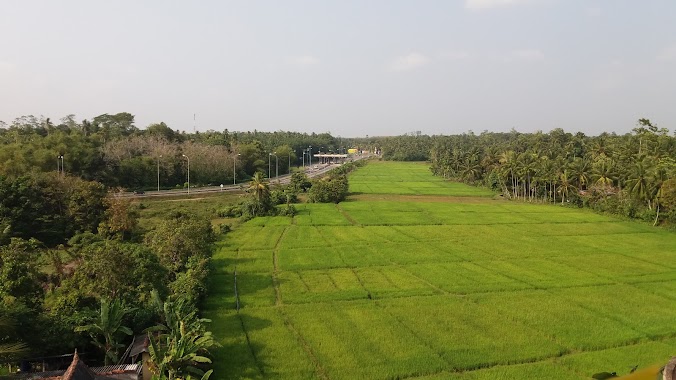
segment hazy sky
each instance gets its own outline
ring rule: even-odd
[[[172,129],[191,130],[197,113],[197,130],[282,130],[328,132],[338,136],[395,135],[419,130],[429,134],[517,130],[527,132],[557,128],[594,134],[604,131],[628,132],[640,117],[648,117],[659,126],[676,129],[676,0],[427,0],[243,1],[1,1],[0,6],[0,119],[8,123],[20,115],[42,115],[57,120],[72,112],[79,120],[105,113],[129,112],[135,115],[139,127],[164,120]]]

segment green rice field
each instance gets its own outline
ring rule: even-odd
[[[336,204],[300,204],[295,218],[273,217],[254,219],[236,228],[217,244],[209,297],[202,306],[221,347],[214,351],[215,372],[211,379],[588,379],[598,371],[628,373],[631,367],[666,363],[676,352],[676,234],[642,224],[561,206],[528,204],[503,200],[488,191],[432,177],[426,164],[373,162],[350,175],[351,195],[346,202]]]

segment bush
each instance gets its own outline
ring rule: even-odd
[[[220,234],[225,234],[231,231],[232,230],[230,225],[225,223],[220,223],[218,227],[219,227],[219,230]]]
[[[338,203],[342,201],[346,198],[348,191],[348,181],[346,175],[343,174],[339,175],[325,177],[321,179],[313,181],[313,184],[309,191],[309,201],[313,203]]]
[[[293,204],[287,204],[285,207],[279,210],[279,215],[292,217],[296,215],[297,214],[297,210]]]
[[[292,174],[290,182],[290,187],[294,189],[297,192],[304,192],[308,190],[312,185],[312,184],[307,175],[303,172],[296,172]]]
[[[240,204],[236,205],[228,206],[218,211],[217,214],[220,217],[228,217],[233,218],[242,216],[243,210],[242,211],[242,206],[243,205]]]

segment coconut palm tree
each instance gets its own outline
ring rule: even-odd
[[[590,179],[591,174],[589,162],[586,158],[579,157],[574,158],[569,167],[570,171],[570,178],[575,184],[578,189],[585,189]]]
[[[652,180],[650,170],[650,164],[648,159],[644,159],[635,163],[631,170],[629,177],[625,183],[630,194],[640,200],[647,202],[650,208],[650,204],[649,189],[650,189]]]
[[[125,345],[119,343],[119,338],[122,334],[127,335],[132,335],[132,330],[126,326],[122,326],[122,319],[130,312],[134,309],[125,308],[122,302],[118,299],[109,300],[105,299],[101,299],[99,318],[95,323],[74,328],[76,332],[87,332],[93,339],[92,343],[105,352],[104,360],[106,365],[117,362],[118,358],[117,351]]]
[[[262,172],[259,171],[254,174],[249,184],[248,191],[253,197],[256,201],[261,202],[269,195],[270,191],[268,182],[266,181]]]
[[[251,201],[246,204],[247,212],[252,216],[260,216],[268,214],[274,207],[274,206],[271,200],[269,185],[267,181],[265,180],[262,172],[256,172],[251,180],[247,190],[251,196]]]
[[[595,184],[599,186],[606,187],[612,187],[617,179],[617,176],[615,172],[615,166],[614,162],[610,159],[602,156],[596,160],[593,165],[592,170],[592,178]]]
[[[558,191],[562,198],[562,204],[564,204],[566,198],[570,198],[570,194],[576,192],[577,188],[570,179],[570,176],[568,170],[564,170],[564,172],[560,174],[559,179],[560,183],[559,186]]]

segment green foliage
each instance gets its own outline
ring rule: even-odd
[[[133,333],[130,328],[122,325],[124,316],[133,310],[126,308],[120,300],[116,299],[110,300],[102,298],[98,320],[93,323],[75,328],[75,332],[87,332],[91,337],[95,346],[104,351],[104,360],[106,365],[117,363],[118,359],[118,351],[126,345],[119,343],[119,338],[123,335],[132,335]]]
[[[672,210],[676,211],[676,178],[672,178],[663,182],[661,189],[661,192],[659,202],[668,210]]]
[[[19,237],[25,239],[34,238],[49,246],[54,246],[64,242],[78,232],[94,231],[103,218],[105,207],[104,200],[106,193],[105,188],[99,183],[85,181],[74,177],[65,177],[52,174],[32,174],[27,176],[12,178],[0,176],[0,225],[1,231],[0,244],[9,237]]]
[[[383,159],[395,161],[426,161],[430,159],[430,150],[434,142],[434,138],[426,135],[418,136],[405,136],[383,138],[379,140],[379,145],[383,153]]]
[[[16,321],[5,315],[4,306],[3,311],[0,315],[0,361],[4,360],[13,359],[27,352],[28,346],[24,343],[11,340],[10,336],[14,335],[16,330]]]
[[[106,206],[105,217],[98,226],[98,230],[99,234],[105,237],[117,238],[123,240],[130,240],[137,230],[139,213],[129,199],[125,199],[114,196],[114,194],[110,194],[105,201]]]
[[[217,214],[219,217],[236,218],[242,216],[243,209],[241,204],[238,204],[234,205],[230,205],[223,208],[219,210]]]
[[[303,172],[299,171],[300,172],[294,172],[291,176],[290,182],[290,186],[297,192],[304,192],[308,190],[312,185],[312,184],[307,175]]]
[[[251,217],[264,216],[274,214],[275,210],[272,200],[268,182],[264,178],[263,173],[259,171],[255,173],[250,182],[247,189],[249,196],[247,200],[243,204],[243,215],[250,218]]]
[[[90,304],[92,299],[119,299],[130,305],[140,305],[151,290],[156,289],[166,294],[166,286],[167,270],[162,266],[159,258],[151,249],[139,244],[123,242],[116,240],[103,240],[92,234],[78,237],[72,241],[73,245],[72,253],[77,259],[77,266],[73,274],[63,280],[62,285],[55,293],[56,297],[53,308],[65,313],[74,312],[78,309]]]
[[[212,371],[203,371],[204,365],[211,363],[211,359],[208,357],[210,349],[218,346],[211,333],[205,329],[205,324],[211,320],[198,318],[196,309],[190,304],[179,298],[177,300],[169,299],[162,303],[156,295],[156,302],[162,311],[162,322],[154,327],[147,329],[151,345],[149,346],[151,359],[148,364],[156,379],[186,379],[195,375],[204,380],[208,379]]]
[[[308,201],[315,203],[338,203],[344,200],[348,193],[348,180],[346,175],[342,174],[335,174],[314,180],[308,194]]]
[[[12,238],[10,244],[4,246],[0,246],[0,300],[6,297],[10,297],[32,308],[38,307],[42,300],[43,293],[37,259],[37,244],[34,240],[28,241],[20,239]]]
[[[215,234],[209,220],[186,213],[176,213],[173,217],[160,224],[152,231],[146,234],[145,243],[157,256],[163,267],[168,269],[169,273],[168,278],[171,283],[169,287],[173,294],[178,295],[188,302],[195,303],[205,294],[206,288],[205,284],[209,271],[209,261],[211,257],[212,245],[215,240]]]
[[[126,111],[114,114],[104,114],[77,122],[72,115],[66,115],[58,125],[48,118],[29,116],[18,117],[5,128],[5,123],[0,122],[0,168],[0,174],[15,177],[34,171],[47,172],[58,169],[88,180],[97,180],[108,186],[119,186],[129,189],[156,189],[159,171],[161,188],[173,187],[185,183],[187,166],[183,154],[191,159],[191,184],[231,183],[236,169],[238,181],[251,176],[257,171],[267,170],[269,153],[276,152],[280,174],[289,172],[289,166],[301,166],[299,158],[309,146],[324,147],[325,151],[337,151],[353,144],[347,139],[337,139],[327,133],[315,134],[292,132],[250,132],[210,131],[191,134],[179,133],[163,122],[153,123],[140,130],[135,124],[135,117]]]
[[[195,216],[194,214],[178,212],[151,231],[146,234],[145,243],[159,258],[161,264],[173,273],[177,273],[186,269],[189,258],[195,256],[205,258],[209,258],[211,254],[211,246],[215,239],[213,229],[209,220]]]

